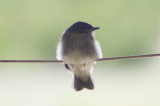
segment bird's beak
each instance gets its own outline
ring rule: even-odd
[[[101,27],[93,27],[92,31],[94,31],[100,28]]]
[[[85,30],[88,31],[94,31],[100,28],[98,27],[94,27],[90,29]]]

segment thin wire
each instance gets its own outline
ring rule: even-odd
[[[149,54],[141,55],[127,56],[116,57],[102,58],[95,60],[98,61],[103,61],[116,60],[129,59],[142,58],[151,57],[155,57],[160,56],[160,53],[156,53],[158,54]],[[0,63],[63,63],[63,60],[0,60]]]
[[[60,60],[0,60],[0,63],[62,63],[64,61]]]
[[[108,60],[106,61],[111,60],[115,60],[128,59],[141,58],[149,57],[153,57],[160,56],[160,53],[156,53],[158,54],[148,54],[142,55],[128,56],[117,57],[103,58],[95,60],[97,61],[103,61]]]

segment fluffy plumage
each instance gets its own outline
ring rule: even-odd
[[[65,30],[60,39],[60,41],[57,48],[57,59],[62,60],[64,61],[66,69],[71,71],[73,73],[74,77],[74,89],[77,91],[79,91],[83,89],[84,88],[90,89],[94,89],[94,85],[91,76],[95,59],[102,58],[102,54],[101,49],[99,44],[94,38],[94,37],[93,31],[100,28],[98,27],[94,27],[88,23],[82,22],[80,22],[80,21],[75,23]]]

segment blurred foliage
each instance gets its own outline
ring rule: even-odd
[[[152,53],[154,50],[155,43],[158,36],[158,30],[160,19],[160,0],[91,0],[29,0],[0,0],[0,59],[56,59],[56,46],[58,42],[60,36],[66,28],[76,21],[82,21],[87,22],[95,26],[99,26],[101,30],[97,30],[95,35],[96,39],[100,42],[102,49],[104,58],[105,57],[122,56],[131,55]]]

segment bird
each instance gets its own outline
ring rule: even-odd
[[[60,38],[59,42],[57,46],[56,56],[58,60],[63,60],[65,68],[71,72],[73,76],[73,84],[72,84],[75,90],[76,91],[80,91],[84,89],[85,88],[91,90],[95,89],[94,88],[94,83],[92,77],[93,65],[94,65],[96,61],[94,60],[101,58],[102,58],[102,54],[101,47],[98,41],[96,40],[95,39],[94,34],[95,30],[99,29],[99,27],[94,27],[90,24],[86,22],[78,21],[77,21],[67,28],[62,34]]]

